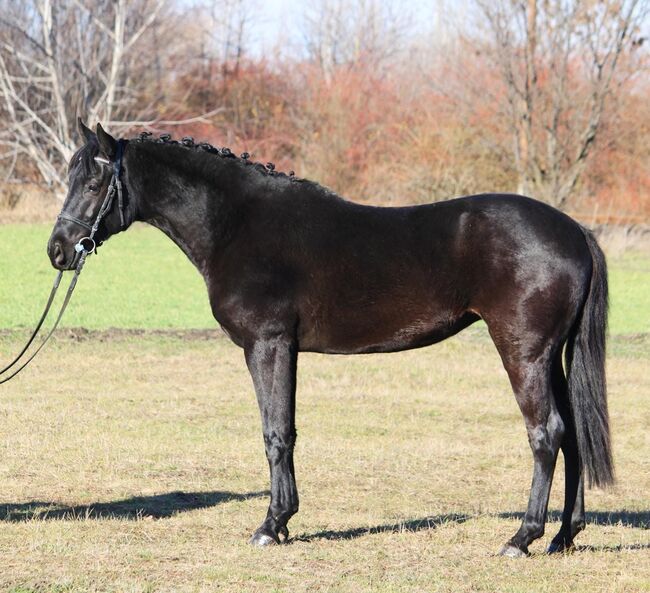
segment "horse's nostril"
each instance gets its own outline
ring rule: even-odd
[[[53,250],[52,254],[54,263],[62,267],[66,264],[66,258],[62,246],[59,242],[55,242],[53,246]]]

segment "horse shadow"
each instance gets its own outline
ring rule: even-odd
[[[297,542],[310,542],[316,540],[350,540],[374,534],[387,533],[415,532],[435,529],[440,526],[449,523],[461,524],[471,519],[475,519],[479,515],[459,514],[449,514],[425,517],[407,521],[385,524],[369,527],[363,527],[340,530],[324,530],[310,534],[299,535],[289,540]],[[650,511],[634,511],[621,510],[609,512],[586,512],[586,524],[603,525],[616,525],[620,524],[624,527],[650,529]],[[598,546],[580,545],[576,546],[575,551],[582,552],[595,552],[604,551],[619,552],[623,550],[645,550],[650,549],[650,544],[639,543],[611,546]],[[524,513],[518,512],[506,512],[493,515],[498,518],[523,520]],[[549,521],[561,521],[561,511],[549,511],[548,517]]]
[[[606,525],[620,525],[624,527],[628,527],[644,529],[650,529],[650,511],[637,511],[618,510],[614,511],[586,511],[585,517],[587,525],[591,524],[603,526]],[[504,512],[496,516],[503,519],[510,519],[523,520],[525,514],[521,512]],[[548,521],[561,521],[562,513],[558,510],[553,510],[548,512]]]
[[[144,518],[161,519],[171,517],[179,513],[208,508],[234,501],[241,502],[251,499],[270,496],[268,491],[241,493],[226,491],[192,492],[175,491],[167,493],[147,496],[138,496],[114,501],[93,503],[86,505],[64,505],[51,501],[31,501],[23,503],[0,503],[0,521],[17,523],[35,520],[60,520],[107,519],[140,520]],[[301,534],[291,538],[288,542],[310,542],[318,540],[351,540],[375,534],[414,532],[432,530],[449,523],[461,524],[480,516],[475,514],[451,513],[365,527],[360,527],[338,530],[323,530],[309,534]],[[609,512],[586,512],[586,524],[603,525],[620,525],[633,528],[650,529],[650,511],[635,511],[620,510]],[[611,546],[577,545],[576,552],[618,552],[650,549],[650,544],[634,543]],[[502,519],[523,520],[524,512],[504,512],[493,516]],[[549,521],[560,521],[561,511],[549,511],[548,517]]]
[[[167,493],[148,496],[139,496],[113,501],[70,506],[51,501],[31,501],[23,503],[0,503],[0,521],[9,522],[24,522],[33,520],[82,519],[111,519],[138,520],[144,518],[161,519],[171,517],[179,513],[208,508],[234,501],[241,501],[270,495],[268,491],[241,493],[225,491],[191,492],[174,491]]]
[[[342,530],[324,530],[309,534],[304,534],[291,538],[292,541],[310,542],[316,540],[350,540],[370,535],[382,533],[392,533],[415,532],[435,529],[441,525],[448,523],[452,523],[461,524],[475,517],[471,515],[454,513],[441,515],[431,516],[411,520],[385,524],[369,527],[361,527]]]

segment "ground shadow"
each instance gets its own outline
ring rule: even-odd
[[[445,515],[432,516],[401,522],[370,527],[362,527],[343,530],[325,530],[310,534],[298,535],[290,541],[299,541],[308,542],[320,539],[331,540],[346,540],[353,539],[373,534],[386,533],[414,532],[434,529],[443,524],[448,523],[455,523],[460,524],[472,518],[472,515],[458,514],[449,514]]]
[[[380,533],[389,533],[412,532],[434,529],[443,524],[448,523],[461,524],[471,519],[478,518],[478,515],[458,514],[447,514],[400,522],[369,527],[361,527],[342,530],[325,530],[310,534],[302,534],[290,539],[290,542],[295,541],[308,542],[321,539],[330,540],[347,540]],[[621,510],[609,512],[586,512],[586,518],[587,524],[604,525],[615,525],[620,524],[625,527],[632,527],[644,529],[650,528],[650,511],[631,511]],[[619,552],[623,550],[641,550],[650,549],[650,544],[630,544],[611,546],[577,546],[574,551],[583,552],[599,552],[604,551]],[[522,520],[525,513],[517,512],[505,512],[493,516],[503,519],[513,519]],[[553,521],[559,521],[561,517],[561,511],[549,511],[548,518]]]
[[[586,521],[587,525],[591,524],[600,525],[621,525],[625,527],[631,527],[643,529],[650,529],[650,511],[636,511],[618,510],[609,512],[602,511],[590,512],[586,512]],[[498,514],[497,517],[505,519],[512,519],[523,520],[524,513],[520,512],[507,512]],[[562,513],[558,510],[548,511],[548,520],[553,521],[560,521]]]
[[[650,544],[633,543],[635,544],[624,544],[609,546],[605,545],[601,546],[581,545],[577,545],[575,549],[576,552],[618,552],[627,551],[650,550]]]
[[[92,503],[88,505],[67,506],[53,501],[31,501],[23,503],[0,503],[0,521],[17,522],[36,520],[116,518],[130,520],[136,520],[146,517],[158,519],[170,517],[178,513],[211,507],[233,501],[242,501],[252,498],[268,496],[268,491],[237,493],[225,491],[193,492],[173,492],[148,496],[138,496],[116,501]]]

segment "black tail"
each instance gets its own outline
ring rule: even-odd
[[[606,486],[614,481],[606,392],[605,361],[608,297],[607,267],[604,255],[591,233],[583,228],[593,263],[590,287],[585,302],[567,343],[566,354],[566,362],[569,396],[573,412],[581,461],[590,486]]]

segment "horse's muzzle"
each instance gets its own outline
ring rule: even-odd
[[[62,228],[62,225],[57,225],[53,231],[48,243],[47,250],[49,258],[53,267],[58,270],[69,270],[73,268],[78,258],[78,254],[73,247],[81,237],[70,236],[68,231],[71,229]]]
[[[48,251],[49,256],[52,264],[56,269],[63,270],[67,269],[68,261],[62,245],[59,241],[57,241],[50,244]]]

